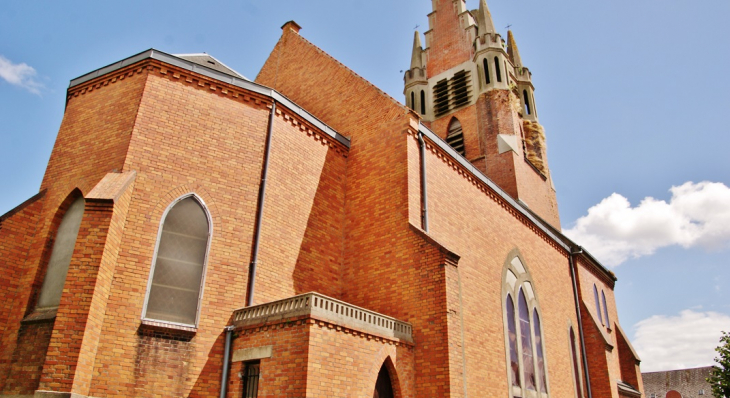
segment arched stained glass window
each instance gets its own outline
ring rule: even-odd
[[[532,341],[532,334],[530,324],[529,312],[526,299],[524,294],[524,290],[520,289],[518,304],[519,312],[519,317],[522,352],[523,372],[523,376],[525,387],[530,390],[536,390],[535,369],[533,358]]]
[[[513,386],[520,386],[519,364],[517,344],[517,334],[515,318],[515,309],[512,297],[508,293],[506,300],[506,307],[508,331],[508,340],[510,360],[510,374]]]
[[[144,318],[188,325],[196,325],[203,278],[209,241],[210,225],[208,214],[200,201],[192,194],[179,199],[171,205],[163,219],[163,223],[159,234],[156,253],[150,279]]]
[[[537,296],[529,272],[519,257],[515,256],[505,264],[503,285],[504,301],[505,342],[508,376],[510,380],[510,390],[507,396],[515,398],[548,398],[550,389],[548,381],[544,336]]]
[[[610,330],[611,326],[608,313],[605,293],[602,289],[602,301],[604,313],[605,323]]]
[[[605,325],[602,314],[601,309],[601,307],[598,294],[596,285],[594,283],[593,289],[597,315],[602,325]]]
[[[77,197],[72,203],[65,213],[59,226],[57,231],[37,305],[38,309],[54,308],[59,306],[62,293],[77,238],[85,207],[85,201],[83,197]]]

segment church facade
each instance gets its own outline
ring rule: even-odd
[[[405,107],[302,37],[295,21],[284,24],[282,36],[253,82],[208,54],[172,55],[150,49],[70,81],[64,118],[38,194],[0,217],[0,395],[16,397],[495,397],[546,398],[641,397],[643,390],[639,360],[619,322],[614,297],[615,275],[562,233],[530,71],[524,66],[511,31],[506,41],[497,33],[484,0],[478,10],[466,10],[465,0],[434,0],[424,47],[416,32],[410,66],[404,77]]]

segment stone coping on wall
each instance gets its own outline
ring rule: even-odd
[[[396,340],[402,340],[413,344],[412,325],[408,323],[315,292],[311,292],[280,300],[235,310],[233,314],[233,323],[236,328],[279,321],[292,318],[306,316],[314,318],[347,328]]]

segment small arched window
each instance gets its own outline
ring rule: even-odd
[[[593,289],[597,315],[602,325],[605,325],[602,314],[601,309],[601,307],[598,294],[596,285],[594,283]]]
[[[486,84],[490,84],[491,83],[490,79],[490,75],[489,71],[488,62],[486,58],[484,58],[483,61],[483,65],[485,80]]]
[[[495,69],[497,82],[502,82],[501,71],[498,57],[494,57],[494,59]]]
[[[506,349],[508,353],[508,376],[510,380],[510,397],[530,397],[535,396],[535,392],[539,392],[539,396],[548,397],[547,369],[542,329],[537,300],[529,274],[518,257],[514,257],[507,265],[503,288],[505,300],[505,315]],[[517,297],[516,303],[512,297]]]
[[[611,329],[611,326],[608,313],[605,293],[602,289],[601,295],[602,293],[602,301],[604,313],[605,322],[608,328]]]
[[[210,221],[209,216],[201,200],[193,195],[186,195],[173,202],[164,215],[159,234],[150,277],[143,318],[192,326],[197,325],[197,321],[210,235]]]
[[[530,102],[528,94],[526,90],[523,90],[523,95],[525,107],[525,110],[527,115],[531,115],[531,109]]]
[[[425,92],[426,91],[422,90],[420,92],[420,105],[421,115],[425,115],[426,113],[426,107]]]
[[[415,110],[416,107],[415,102],[415,93],[413,92],[411,92],[410,99],[410,108],[414,110]]]
[[[62,293],[77,238],[85,207],[85,201],[83,197],[79,197],[74,200],[66,211],[58,227],[43,283],[40,292],[37,304],[37,309],[47,309],[54,308],[59,306]]]
[[[576,393],[576,398],[583,398],[581,385],[577,352],[577,348],[576,339],[574,331],[571,326],[569,331],[570,339],[570,347],[572,356],[573,368],[574,381]]]
[[[446,142],[455,150],[461,155],[465,157],[465,151],[464,138],[461,124],[457,118],[452,118],[449,124],[448,133],[446,138]]]

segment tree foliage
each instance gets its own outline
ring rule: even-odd
[[[713,392],[714,397],[719,398],[730,397],[730,333],[723,331],[720,340],[720,345],[715,349],[719,356],[715,358],[716,365],[707,380],[710,384]]]

